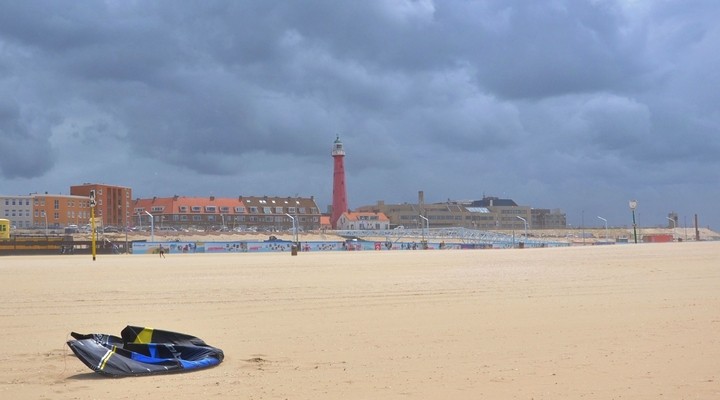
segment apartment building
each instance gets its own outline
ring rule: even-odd
[[[320,212],[313,197],[300,197],[240,196],[236,198],[172,196],[163,198],[157,197],[135,200],[132,204],[132,225],[148,227],[151,223],[156,229],[171,228],[227,229],[242,230],[275,231],[292,229],[294,221],[299,230],[316,230],[320,228]]]
[[[71,195],[83,196],[89,199],[90,193],[93,189],[95,191],[96,205],[94,213],[96,218],[99,218],[104,226],[112,226],[123,227],[131,225],[132,213],[132,189],[128,187],[93,183],[84,183],[84,184],[69,187]]]

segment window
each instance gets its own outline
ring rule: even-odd
[[[151,208],[151,212],[163,212],[164,208],[163,206],[154,206]]]
[[[205,212],[208,213],[215,213],[217,210],[216,206],[206,206],[205,208]]]
[[[55,199],[54,202],[54,209],[56,209],[56,210],[60,208],[60,203],[59,199]]]
[[[192,218],[193,216],[193,221],[202,221],[202,216],[200,215],[193,215]]]
[[[202,208],[203,207],[197,206],[192,206],[191,209],[192,212],[201,212]]]
[[[180,206],[179,208],[179,212],[184,213],[188,211],[188,207],[186,206]]]
[[[288,213],[292,214],[296,213],[296,208],[294,207],[288,207]]]
[[[226,214],[230,212],[230,208],[225,206],[226,207],[220,207],[220,212],[224,214]]]
[[[283,207],[276,207],[275,209],[275,213],[282,214],[283,212]]]
[[[250,213],[256,214],[257,212],[258,214],[258,208],[254,206],[251,206],[250,209]]]
[[[212,222],[214,222],[216,220],[216,216],[214,215],[208,215],[207,217],[207,221]]]
[[[271,207],[263,207],[263,213],[268,214],[272,214],[272,212]]]
[[[237,213],[245,213],[245,207],[236,207],[235,206],[234,211]]]

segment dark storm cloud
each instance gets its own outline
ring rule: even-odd
[[[7,178],[26,178],[41,175],[46,172],[53,166],[54,154],[47,140],[49,133],[41,115],[22,115],[18,107],[4,102],[0,102],[0,173]]]
[[[720,54],[716,51],[720,38],[716,22],[720,5],[712,1],[523,1],[405,0],[271,2],[273,1],[162,1],[7,2],[0,13],[0,89],[5,95],[0,107],[0,174],[19,192],[62,190],[81,181],[101,181],[132,186],[140,196],[178,194],[285,194],[289,191],[330,198],[330,145],[338,133],[346,145],[350,202],[355,206],[380,200],[413,201],[418,190],[424,190],[429,201],[497,195],[512,197],[522,204],[565,209],[571,218],[582,209],[622,208],[629,197],[651,197],[659,200],[641,200],[662,223],[666,212],[702,208],[719,221],[720,216],[694,198],[717,198],[720,193],[706,182],[718,182]],[[102,144],[112,147],[109,155],[95,152]],[[691,199],[681,193],[703,193]]]

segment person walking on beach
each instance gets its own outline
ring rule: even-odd
[[[165,251],[162,245],[160,245],[159,248],[159,254],[161,258],[165,258]]]

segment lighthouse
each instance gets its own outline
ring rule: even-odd
[[[342,142],[340,140],[338,135],[333,145],[332,152],[332,156],[334,160],[333,181],[332,216],[331,214],[330,222],[333,229],[337,229],[337,222],[341,215],[348,210],[347,195],[345,183],[344,159],[345,153]]]

